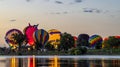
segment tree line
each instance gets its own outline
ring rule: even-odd
[[[60,42],[56,44],[58,45],[57,49],[54,48],[54,44],[53,46],[49,41],[44,45],[44,49],[47,49],[49,52],[49,50],[52,51],[56,50],[61,51],[70,51],[67,53],[72,54],[85,54],[87,51],[87,49],[91,49],[91,43],[90,45],[89,40],[90,36],[87,34],[80,34],[77,38],[77,40],[75,40],[73,36],[70,34],[66,32],[64,33],[62,33],[60,40],[57,40]],[[112,48],[119,48],[120,46],[120,38],[115,36],[109,36],[109,37],[105,39],[101,42],[96,42],[95,47],[94,45],[95,48],[93,49],[97,49]],[[18,49],[17,50],[19,51],[16,51],[20,54],[18,55],[21,55],[21,50],[23,43],[27,41],[26,36],[22,34],[14,34],[13,36],[14,40],[18,43]],[[36,42],[35,44],[35,48],[34,46],[35,50],[41,50],[37,48],[39,47],[38,46],[42,47],[39,45],[40,44]],[[34,50],[33,48],[30,49]]]

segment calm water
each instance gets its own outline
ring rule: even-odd
[[[88,56],[0,56],[0,67],[120,67],[120,57],[118,56],[98,56],[90,55]]]

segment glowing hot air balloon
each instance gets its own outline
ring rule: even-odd
[[[102,46],[102,41],[103,41],[101,36],[97,35],[92,35],[89,39],[90,46],[93,48],[95,48],[97,47],[95,46],[100,46],[98,47],[97,48],[103,47]]]
[[[22,32],[20,30],[16,29],[12,29],[8,31],[5,36],[5,40],[13,50],[14,49],[19,46],[18,45],[18,44],[14,39],[13,35],[18,34],[22,34]]]
[[[61,33],[61,32],[55,29],[52,29],[48,31],[49,35],[49,41],[53,46],[54,44],[54,48],[58,49],[57,48],[60,43]]]
[[[73,37],[75,41],[74,47],[77,47],[77,39],[79,39],[75,36],[73,36]]]
[[[27,26],[24,30],[24,34],[26,35],[27,41],[30,46],[33,46],[34,44],[33,33],[37,30],[38,30],[37,26],[38,28],[38,25],[33,25],[33,26],[29,24],[29,26]]]
[[[107,48],[109,47],[110,49],[110,46],[112,46],[112,48],[118,48],[118,45],[116,45],[120,43],[119,38],[120,40],[120,36],[118,35],[114,36],[110,36],[105,38],[104,39],[102,46],[104,48],[108,47]],[[111,42],[112,44],[112,45],[109,45],[111,44],[106,42]]]
[[[43,29],[38,29],[40,30],[36,30],[33,35],[34,39],[35,43],[36,41],[37,49],[40,48],[44,48],[44,46],[48,40],[49,39],[49,35],[48,32],[47,32]]]
[[[118,35],[114,37],[120,39],[120,36]]]

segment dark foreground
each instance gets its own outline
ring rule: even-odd
[[[68,51],[56,51],[58,50],[50,51],[43,51],[37,50],[34,50],[30,51],[20,51],[22,52],[16,51],[0,51],[0,55],[2,56],[3,55],[8,55],[6,56],[11,55],[72,55],[68,53],[70,52]],[[88,49],[86,53],[82,54],[78,54],[81,55],[120,55],[120,49]]]

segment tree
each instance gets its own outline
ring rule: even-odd
[[[109,36],[107,40],[104,40],[103,44],[105,48],[118,48],[120,45],[120,39],[115,37],[116,36]]]
[[[59,48],[61,50],[67,50],[73,47],[74,47],[74,41],[75,43],[73,36],[72,35],[65,32],[65,34],[64,32],[61,36]]]
[[[87,53],[87,48],[85,47],[78,47],[76,48],[72,48],[68,53],[68,54],[73,55],[79,55]]]
[[[47,42],[45,46],[46,49],[49,50],[54,50],[54,45],[53,45],[49,42]]]
[[[18,45],[19,47],[18,46],[19,54],[20,56],[21,54],[21,47],[23,43],[26,39],[25,35],[21,34],[14,34],[12,35],[14,40]]]

